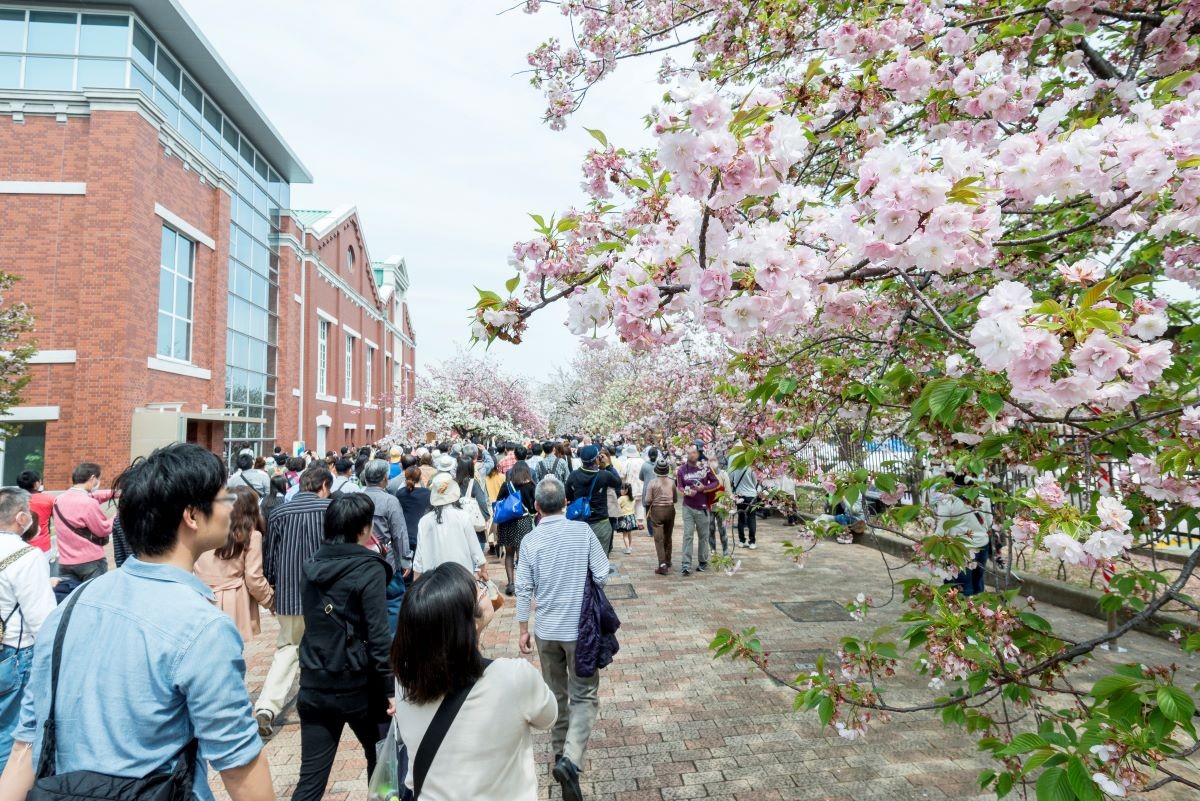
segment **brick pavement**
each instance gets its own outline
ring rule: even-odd
[[[777,671],[797,672],[849,632],[864,634],[892,620],[903,610],[897,600],[876,611],[864,621],[795,622],[776,607],[775,602],[846,601],[861,589],[883,604],[891,594],[882,555],[866,547],[820,543],[803,570],[780,557],[779,544],[789,531],[771,520],[760,524],[758,551],[738,550],[743,568],[734,576],[695,573],[690,577],[653,575],[653,546],[648,537],[637,536],[633,557],[613,552],[621,573],[612,580],[613,596],[624,595],[630,586],[637,597],[613,602],[622,618],[620,654],[602,674],[600,717],[591,741],[583,787],[586,798],[620,801],[673,801],[681,799],[872,801],[967,801],[991,797],[978,794],[976,776],[983,765],[968,737],[929,716],[906,718],[873,727],[866,738],[851,743],[819,727],[814,714],[790,712],[793,693],[745,664],[711,659],[706,646],[718,626],[757,627]],[[299,769],[299,726],[291,708],[266,750],[280,798],[290,797]],[[365,798],[365,762],[349,730],[345,732],[326,798],[338,800]],[[514,607],[510,604],[498,614],[483,638],[490,657],[517,656]],[[247,646],[248,684],[256,695],[269,666],[275,629],[272,617],[265,616],[263,634]],[[1099,662],[1171,660],[1171,651],[1164,642],[1136,633],[1123,641],[1130,654],[1098,656]],[[1096,620],[1044,606],[1039,610],[1068,636],[1098,634]],[[541,799],[560,799],[560,792],[548,773],[548,736],[535,738]],[[887,697],[895,703],[927,698],[922,680],[913,676]],[[212,777],[218,799],[224,797],[218,776]],[[503,566],[492,564],[493,576],[503,576]]]

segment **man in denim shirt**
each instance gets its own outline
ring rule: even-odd
[[[246,688],[242,641],[232,620],[213,604],[213,592],[192,574],[195,558],[227,541],[233,497],[225,488],[226,476],[222,460],[195,444],[175,444],[136,461],[118,480],[120,519],[133,554],[122,567],[81,586],[63,646],[56,711],[58,773],[88,770],[115,776],[135,778],[172,770],[180,752],[195,736],[202,762],[197,766],[194,790],[197,799],[212,800],[204,761],[219,773],[233,801],[275,799],[269,771]],[[0,801],[23,800],[34,782],[50,700],[50,669],[53,643],[64,605],[48,615],[35,647],[33,666],[9,763],[0,781]]]

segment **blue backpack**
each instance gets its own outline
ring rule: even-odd
[[[566,518],[570,520],[576,520],[587,521],[590,517],[592,513],[590,501],[597,481],[599,477],[599,471],[593,480],[587,495],[575,499],[568,507],[566,511]]]
[[[516,491],[511,482],[505,482],[510,494],[504,499],[497,501],[493,504],[493,520],[497,525],[511,522],[525,516],[527,512],[524,506],[520,493]]]

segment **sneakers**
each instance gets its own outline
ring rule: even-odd
[[[508,583],[505,589],[505,593],[507,596],[511,596],[515,595],[515,584],[511,583]]]
[[[563,801],[579,801],[583,799],[578,777],[579,769],[569,758],[562,756],[557,759],[551,775],[560,783]]]
[[[685,567],[681,571],[681,575],[684,576],[689,576],[691,573],[690,569]]]
[[[631,547],[627,547],[623,550],[624,554],[629,555],[633,553],[633,549]]]
[[[264,709],[255,711],[254,716],[260,737],[267,739],[273,735],[273,727],[275,716],[271,711]]]
[[[747,543],[744,541],[738,541],[738,546],[743,548],[747,547]]]
[[[747,546],[749,550],[756,550],[757,548],[757,544],[755,543],[751,543]]]
[[[664,563],[660,564],[658,568],[656,568],[654,572],[659,575],[666,575],[668,572],[668,564]]]
[[[709,569],[707,564],[701,564],[696,567],[696,572],[705,572]]]

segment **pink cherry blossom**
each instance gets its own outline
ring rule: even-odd
[[[1093,331],[1084,342],[1073,350],[1070,357],[1073,364],[1101,382],[1109,381],[1116,376],[1118,371],[1129,361],[1129,352],[1101,331]]]

